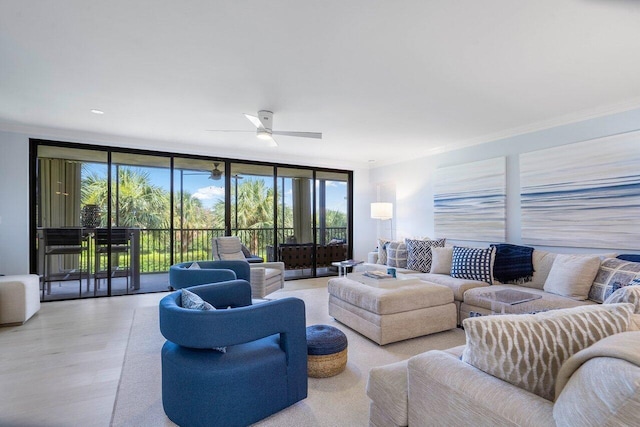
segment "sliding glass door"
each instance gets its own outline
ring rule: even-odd
[[[250,252],[266,261],[285,262],[286,279],[336,273],[332,263],[346,258],[348,253],[350,214],[349,188],[352,177],[350,172],[206,157],[36,140],[31,140],[32,196],[31,200],[32,240],[31,271],[40,275],[42,301],[163,291],[168,289],[168,269],[173,263],[212,259],[211,240],[219,236],[237,235]]]
[[[212,242],[213,238],[225,235],[226,192],[225,187],[225,161],[195,159],[175,157],[174,161],[173,192],[174,263],[198,260],[209,260],[212,256]]]

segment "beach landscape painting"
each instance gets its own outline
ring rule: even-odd
[[[523,243],[534,245],[640,250],[640,131],[556,147],[520,155],[522,231]]]
[[[437,237],[444,237],[452,239],[491,242],[503,242],[505,238],[506,163],[505,156],[486,160],[453,166],[438,168],[434,174],[434,211],[435,233]]]

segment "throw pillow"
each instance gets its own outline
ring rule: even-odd
[[[209,303],[205,301],[198,295],[188,290],[183,288],[181,291],[181,305],[183,308],[206,311],[215,310],[217,309]],[[222,353],[226,353],[226,347],[216,347],[213,349]]]
[[[407,268],[411,270],[426,272],[430,272],[432,261],[432,248],[437,247],[444,247],[445,239],[429,240],[423,240],[405,239],[405,243],[407,247]]]
[[[217,245],[216,249],[219,260],[242,260],[246,259],[242,251],[242,244],[237,236],[225,236],[215,239]]]
[[[378,239],[378,257],[377,264],[386,265],[387,263],[387,246],[390,241],[385,239]]]
[[[503,315],[468,318],[463,321],[466,338],[466,346],[462,356],[462,360],[489,374],[553,402],[556,377],[563,363],[574,354],[607,336],[626,331],[629,326],[633,307],[629,304],[612,304],[610,305],[593,305],[548,311],[536,314]]]
[[[432,261],[431,266],[430,273],[439,274],[443,274],[450,275],[451,271],[452,259],[453,251],[453,247],[434,247],[431,249],[432,253]]]
[[[640,254],[621,254],[617,256],[617,258],[622,260],[636,262],[640,262]]]
[[[241,250],[240,252],[225,254],[227,253],[221,253],[220,256],[221,260],[245,260],[246,262],[246,258],[242,252]]]
[[[407,248],[405,243],[401,242],[389,242],[387,245],[387,266],[391,267],[402,268],[407,268]]]
[[[186,289],[181,289],[181,305],[183,308],[199,310],[207,311],[210,310],[215,310],[215,308],[209,303],[205,301],[198,295]]]
[[[558,254],[555,258],[551,269],[543,287],[544,291],[578,300],[587,300],[589,291],[600,266],[600,258],[596,256],[573,255],[567,254]]]
[[[610,295],[604,302],[604,304],[626,303],[630,303],[634,305],[634,314],[640,314],[640,286],[627,286],[617,290]]]
[[[604,302],[610,295],[619,289],[627,285],[636,278],[640,277],[640,263],[613,258],[606,258],[601,264],[595,278],[589,291],[588,298],[593,301],[600,303]]]
[[[492,285],[493,281],[493,268],[495,253],[495,248],[491,247],[487,249],[462,247],[454,246],[452,254],[451,276],[455,278],[480,281],[486,282]]]
[[[186,269],[193,270],[197,270],[201,269],[200,265],[196,262],[194,262]]]

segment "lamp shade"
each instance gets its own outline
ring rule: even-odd
[[[371,204],[371,218],[375,219],[386,220],[393,218],[393,204],[388,202],[375,202]]]

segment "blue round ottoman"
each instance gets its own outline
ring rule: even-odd
[[[308,363],[308,376],[315,378],[322,378],[334,376],[344,371],[347,361],[347,339],[345,334],[337,328],[326,325],[313,325],[306,328]]]

